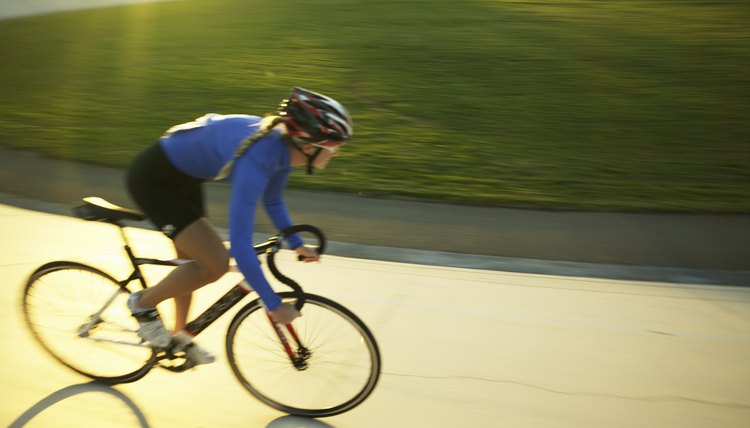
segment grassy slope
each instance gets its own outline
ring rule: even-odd
[[[169,126],[209,112],[268,114],[291,86],[298,85],[333,95],[350,107],[356,123],[355,142],[323,175],[293,178],[292,185],[373,195],[417,197],[475,204],[557,208],[716,212],[750,212],[750,47],[749,8],[744,0],[715,3],[692,1],[473,1],[429,0],[360,2],[351,0],[265,2],[257,0],[188,0],[58,14],[0,23],[0,77],[4,95],[0,107],[0,144],[42,151],[54,156],[120,166]]]

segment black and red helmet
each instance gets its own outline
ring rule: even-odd
[[[296,141],[326,147],[336,147],[344,144],[351,138],[353,131],[353,124],[350,114],[344,106],[330,97],[301,88],[295,86],[286,100],[281,101],[278,112],[286,126],[289,134]]]

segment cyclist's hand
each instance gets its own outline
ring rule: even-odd
[[[317,251],[313,248],[304,245],[295,249],[295,251],[298,255],[299,260],[307,263],[319,261],[320,256]]]
[[[283,304],[271,312],[272,317],[277,323],[284,324],[289,324],[295,319],[301,316],[301,314],[292,304],[288,303],[281,303]]]

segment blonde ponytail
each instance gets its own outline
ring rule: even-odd
[[[233,156],[222,168],[217,176],[212,180],[217,181],[223,180],[230,174],[237,159],[238,159],[248,150],[251,145],[270,134],[275,126],[282,122],[282,118],[278,116],[270,116],[263,119],[259,130],[244,139],[238,146]]]

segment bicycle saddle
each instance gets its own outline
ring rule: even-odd
[[[124,208],[113,204],[99,197],[88,197],[83,199],[84,205],[73,207],[73,212],[75,216],[85,220],[94,221],[102,221],[114,223],[121,220],[141,221],[147,218],[144,214],[135,210]]]

